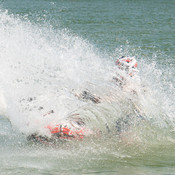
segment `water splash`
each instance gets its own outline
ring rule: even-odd
[[[65,31],[58,31],[55,33],[51,28],[47,29],[43,28],[43,29],[37,27],[28,22],[21,21],[19,18],[12,15],[8,15],[8,12],[1,12],[0,18],[1,18],[0,28],[1,42],[0,46],[1,50],[1,88],[4,92],[3,95],[6,100],[6,113],[10,118],[10,120],[18,125],[26,125],[31,119],[38,120],[43,120],[43,116],[50,110],[54,110],[54,120],[63,118],[78,107],[82,106],[84,102],[79,102],[72,93],[72,90],[85,89],[89,83],[94,84],[105,82],[110,73],[105,68],[105,61],[90,44],[78,37],[72,35]]]
[[[152,130],[157,132],[153,137],[159,133],[159,129],[165,133],[162,128],[174,129],[174,104],[171,98],[167,97],[168,92],[163,87],[163,85],[171,86],[171,93],[174,94],[174,86],[167,83],[166,79],[159,81],[163,73],[160,69],[155,68],[155,64],[149,64],[144,60],[140,60],[140,78],[132,80],[128,80],[128,87],[122,90],[116,86],[112,78],[115,74],[116,69],[113,61],[109,56],[101,54],[87,41],[64,30],[53,30],[50,26],[46,28],[39,27],[27,21],[22,20],[18,17],[13,15],[9,15],[8,12],[0,11],[0,58],[1,62],[0,69],[0,76],[1,82],[0,86],[1,92],[0,96],[1,110],[1,115],[6,115],[14,126],[16,126],[21,132],[29,134],[37,131],[43,134],[47,134],[47,130],[43,127],[51,122],[58,122],[76,111],[84,118],[90,118],[89,123],[90,127],[96,127],[103,131],[106,130],[106,122],[110,126],[110,130],[116,130],[116,119],[127,116],[142,115],[148,122],[131,129],[136,132],[132,138],[140,138],[142,143],[145,135],[150,136],[145,138],[149,140]],[[86,89],[99,96],[103,99],[103,103],[96,105],[78,99],[74,94],[75,91],[80,92]],[[118,58],[121,54],[130,53],[126,52],[121,50],[115,54]],[[55,111],[49,115],[46,114],[51,110]],[[146,131],[148,127],[151,131]]]

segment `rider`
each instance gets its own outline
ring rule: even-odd
[[[73,114],[73,115],[64,120],[62,123],[55,125],[49,125],[45,128],[49,129],[52,138],[67,139],[76,139],[80,140],[84,138],[86,136],[97,134],[92,131],[86,127],[86,123],[79,117],[79,114]],[[137,67],[137,62],[135,58],[127,56],[123,56],[118,59],[117,59],[115,63],[117,66],[124,74],[129,75],[129,77],[133,77],[138,70]],[[75,96],[76,96],[80,99],[84,100],[88,100],[96,104],[101,103],[101,98],[93,94],[88,91],[83,91],[82,93],[78,94],[76,92]],[[123,75],[117,73],[115,77],[112,79],[115,79],[118,84],[119,84],[122,88],[125,83],[126,80]],[[36,134],[30,135],[30,139],[40,141],[46,140],[46,138],[41,136],[41,137]],[[117,121],[116,124],[117,131],[120,132],[122,125],[123,122],[126,123],[125,121]]]

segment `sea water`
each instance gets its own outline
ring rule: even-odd
[[[29,1],[25,0],[0,0],[0,7],[0,127],[0,175],[14,174],[113,174],[175,174],[175,135],[174,131],[175,127],[175,104],[174,100],[175,94],[175,58],[174,54],[175,48],[175,1],[171,0],[165,1],[161,0],[149,1],[139,0],[112,1],[102,0],[33,0]],[[78,114],[85,120],[89,120],[88,127],[100,130],[102,134],[79,141],[75,140],[61,141],[56,144],[46,145],[33,143],[27,140],[27,136],[36,132],[47,136],[48,131],[45,126],[51,123],[58,123],[73,114]],[[122,89],[117,86],[113,79],[118,70],[115,65],[116,59],[124,55],[133,56],[137,59],[139,72],[136,79],[131,80],[128,86]],[[127,116],[133,117],[140,115],[144,118],[135,123],[130,120],[129,128],[119,136],[116,131],[116,121]],[[102,98],[102,103],[97,104],[77,98],[74,93],[81,93],[84,89]],[[48,114],[52,109],[54,113]]]

